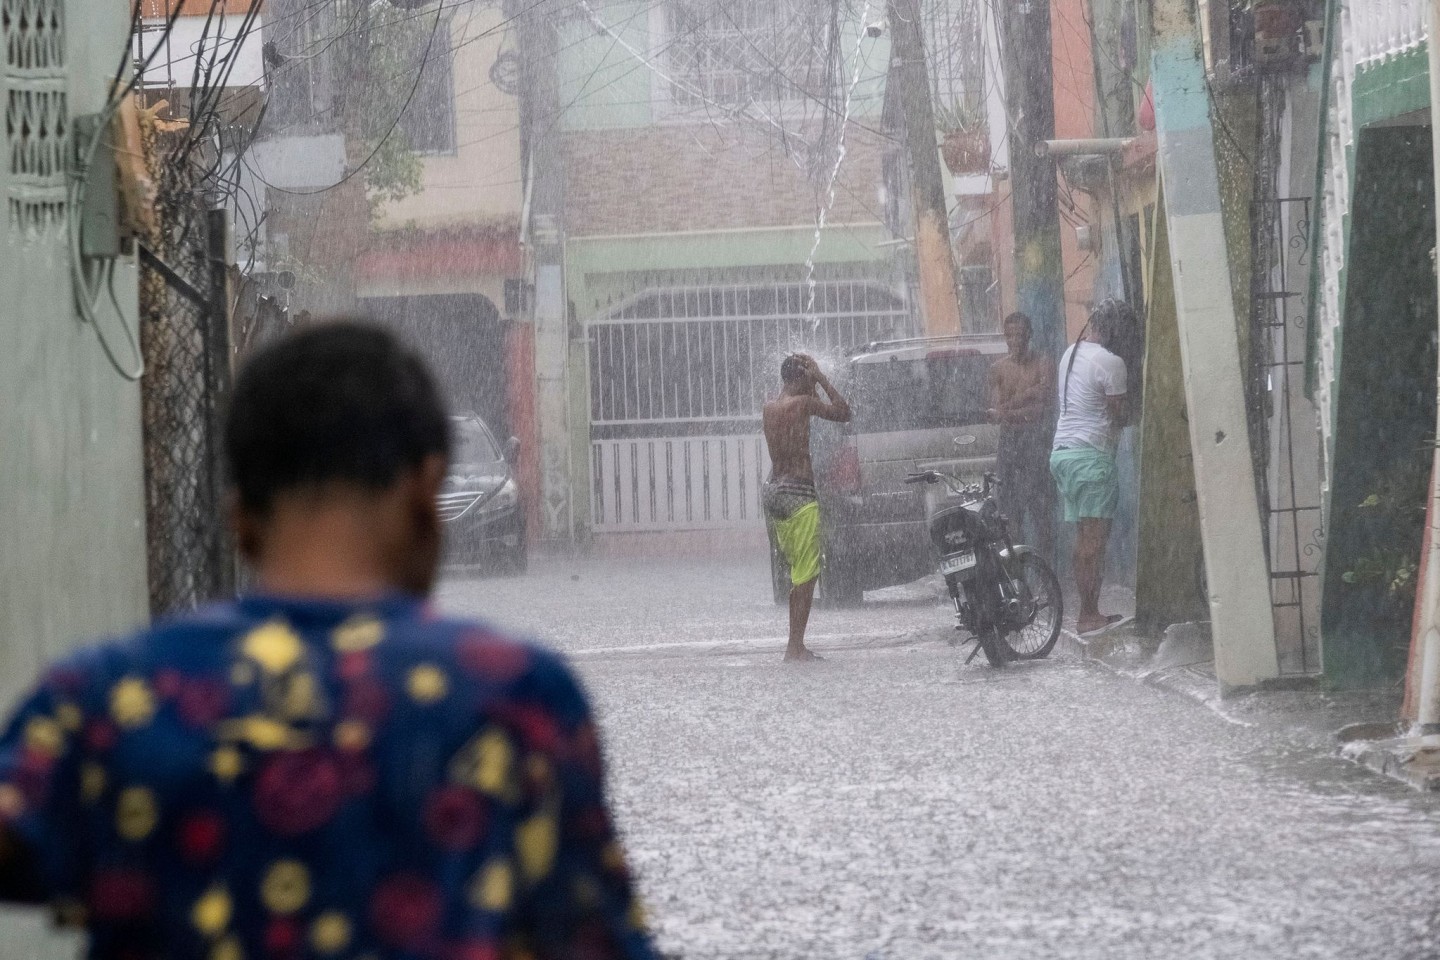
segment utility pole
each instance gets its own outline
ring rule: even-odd
[[[958,283],[951,242],[947,201],[939,158],[939,149],[925,53],[919,0],[887,0],[892,36],[892,77],[897,84],[903,117],[915,214],[915,250],[918,268],[924,333],[932,336],[958,333],[961,329]]]
[[[1056,172],[1053,159],[1037,156],[1036,145],[1054,138],[1054,104],[1049,0],[1004,0],[999,15],[1008,114],[1011,124],[1010,177],[1014,232],[1014,254],[1018,309],[1032,319],[1038,350],[1057,358],[1067,342]]]
[[[524,8],[512,0],[506,11],[517,17],[522,54],[522,124],[525,162],[529,172],[529,217],[527,241],[532,253],[534,291],[533,306],[536,407],[539,443],[541,537],[548,541],[574,541],[576,524],[572,471],[569,380],[570,360],[569,316],[564,277],[564,172],[559,141],[558,41],[556,24],[549,13]]]

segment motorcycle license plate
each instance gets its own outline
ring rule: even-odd
[[[948,575],[957,573],[976,567],[977,561],[974,551],[965,551],[943,560],[941,566],[941,575]]]

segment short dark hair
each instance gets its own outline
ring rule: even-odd
[[[803,359],[798,355],[789,355],[782,361],[780,373],[783,384],[790,384],[800,381],[808,372],[807,367]]]
[[[1027,331],[1033,333],[1033,324],[1030,317],[1026,314],[1022,312],[1016,311],[1005,317],[1002,327],[1007,326],[1013,322],[1022,323]]]
[[[361,320],[339,319],[315,324],[264,347],[245,364],[236,380],[225,423],[225,447],[228,475],[245,510],[268,512],[278,494],[303,487],[339,481],[373,490],[388,489],[404,470],[418,467],[429,455],[450,455],[450,418],[429,369],[419,355],[388,332]]]

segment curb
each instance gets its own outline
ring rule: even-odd
[[[1418,747],[1413,740],[1398,735],[1381,739],[1365,738],[1374,734],[1374,724],[1357,724],[1342,729],[1336,734],[1340,740],[1339,755],[1371,771],[1404,783],[1421,792],[1440,792],[1440,751]]]
[[[1219,717],[1233,724],[1252,727],[1258,724],[1236,716],[1226,708],[1227,701],[1221,692],[1210,661],[1156,668],[1149,667],[1146,645],[1138,636],[1122,634],[1085,639],[1064,628],[1061,637],[1068,651],[1083,660],[1097,664],[1117,675],[1177,693],[1207,707]],[[1399,723],[1349,723],[1333,732],[1329,753],[1422,792],[1440,792],[1440,749],[1420,749],[1415,741],[1404,736]],[[1253,693],[1284,690],[1284,684],[1258,688]]]
[[[1069,628],[1062,628],[1061,640],[1068,652],[1081,659],[1101,666],[1119,676],[1178,694],[1209,708],[1227,722],[1242,726],[1255,725],[1230,715],[1223,708],[1223,700],[1213,673],[1204,669],[1205,662],[1150,668],[1147,663],[1151,651],[1133,631],[1122,628],[1114,633],[1092,638],[1083,638]]]
[[[778,655],[783,653],[787,636],[734,640],[683,641],[615,647],[584,648],[565,652],[565,659],[572,661],[591,661],[723,656]],[[817,634],[807,638],[807,645],[817,653],[858,650],[900,648],[935,642],[935,636],[911,633],[850,633],[846,634]]]

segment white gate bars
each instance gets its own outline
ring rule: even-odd
[[[593,497],[592,510],[595,527],[611,531],[640,531],[750,527],[764,522],[760,507],[760,487],[771,466],[763,439],[756,434],[748,435],[596,440],[592,444]]]
[[[912,335],[915,323],[904,299],[889,286],[874,279],[824,280],[817,283],[814,314],[805,313],[810,291],[805,283],[792,281],[647,287],[588,323],[592,452],[592,521],[596,531],[709,529],[763,525],[759,504],[760,485],[769,467],[759,423],[764,398],[778,390],[780,360],[798,348],[834,357],[869,342]]]
[[[888,287],[875,281],[824,281],[818,284],[815,315],[805,316],[807,289],[804,283],[669,287],[645,290],[589,323],[592,426],[756,420],[764,398],[777,381],[780,359],[797,348],[832,354],[873,341],[910,335],[914,324],[904,301]]]

